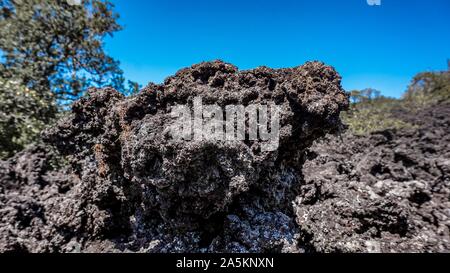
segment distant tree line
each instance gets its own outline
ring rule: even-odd
[[[381,96],[381,91],[371,88],[365,88],[367,89],[360,90],[356,90],[350,91],[350,99],[352,103],[358,103],[367,102],[371,101],[375,99],[379,99]]]
[[[416,111],[420,109],[442,103],[450,103],[450,60],[448,63],[449,67],[448,71],[430,72],[425,72],[417,74],[414,78],[401,99],[396,99],[383,96],[380,91],[370,88],[359,90],[354,90],[349,92],[350,99],[352,103],[349,111],[342,114],[343,119],[353,133],[360,134],[365,134],[376,131],[395,128],[398,129],[410,128],[414,125],[409,124],[397,118],[393,113],[397,111]]]

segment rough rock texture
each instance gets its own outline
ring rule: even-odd
[[[51,252],[63,250],[68,238],[81,227],[80,208],[80,200],[74,190],[71,195],[66,193],[78,182],[77,177],[70,175],[58,166],[54,160],[58,159],[48,147],[36,146],[18,154],[6,162],[0,162],[0,252]]]
[[[308,154],[308,159],[303,168],[304,180],[301,192],[294,205],[302,240],[309,251],[330,252],[450,252],[450,105],[438,105],[415,113],[399,112],[398,117],[415,124],[418,128],[414,130],[398,131],[389,130],[359,137],[347,134],[342,138],[332,137],[316,143]]]
[[[239,71],[232,65],[217,61],[197,65],[180,71],[161,85],[151,84],[134,97],[126,98],[111,89],[91,90],[87,96],[74,104],[72,112],[44,134],[45,146],[39,145],[22,152],[7,161],[0,162],[0,252],[324,252],[450,252],[450,105],[438,105],[418,112],[398,111],[398,117],[416,125],[416,129],[401,131],[388,130],[365,136],[342,135],[323,138],[327,133],[340,132],[339,113],[348,106],[348,100],[340,85],[340,76],[330,67],[316,61],[297,68],[275,70],[264,67],[248,71]],[[261,152],[262,142],[173,141],[165,129],[173,122],[170,116],[171,107],[178,104],[192,105],[194,96],[202,96],[204,104],[260,104],[276,103],[282,107],[280,147],[274,152]]]
[[[125,98],[113,89],[90,90],[88,95],[74,104],[72,113],[44,134],[44,141],[68,159],[68,168],[56,172],[50,167],[55,156],[44,147],[37,147],[17,155],[0,166],[0,218],[0,251],[62,252],[71,251],[213,252],[298,252],[304,250],[298,241],[299,235],[293,216],[292,202],[300,192],[304,151],[317,139],[340,128],[339,113],[348,107],[348,99],[340,85],[340,78],[333,68],[317,62],[311,62],[296,68],[275,70],[263,67],[248,71],[240,71],[232,65],[216,61],[197,65],[180,71],[161,85],[151,84],[134,97]],[[230,104],[246,105],[275,103],[281,107],[279,148],[272,152],[261,151],[262,141],[250,142],[190,141],[182,143],[173,140],[166,130],[173,121],[169,111],[177,104],[191,104],[195,96],[201,96],[204,104],[216,104],[223,107]]]

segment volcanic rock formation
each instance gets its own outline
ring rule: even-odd
[[[160,85],[150,84],[137,95],[126,98],[111,88],[90,90],[86,96],[75,103],[70,114],[42,135],[47,145],[34,147],[1,164],[0,175],[1,184],[0,251],[134,251],[165,252],[196,251],[261,252],[268,251],[299,252],[302,248],[298,243],[298,230],[293,219],[292,202],[300,191],[304,151],[317,139],[340,128],[339,113],[348,107],[348,99],[340,84],[341,78],[333,68],[318,62],[311,62],[297,68],[276,70],[263,67],[247,71],[239,71],[235,66],[219,61],[197,64],[180,71]],[[194,97],[201,97],[205,103],[224,107],[228,105],[275,104],[281,107],[279,148],[274,151],[262,151],[260,141],[225,142],[221,141],[174,141],[165,130],[171,123],[171,108],[182,103],[192,107]],[[52,161],[60,162],[51,150],[55,148],[69,162],[65,170],[52,167]]]
[[[86,96],[73,105],[72,112],[43,134],[45,144],[35,145],[6,161],[0,161],[0,252],[269,252],[450,252],[450,105],[440,104],[417,112],[399,111],[395,116],[414,125],[412,129],[380,131],[367,136],[356,136],[349,133],[330,135],[342,131],[339,113],[348,107],[348,99],[340,85],[340,78],[333,68],[318,62],[311,62],[296,68],[275,70],[263,67],[247,71],[241,71],[229,64],[217,61],[195,65],[180,71],[160,85],[150,84],[135,96],[125,97],[112,89],[91,89]],[[281,107],[279,147],[273,151],[262,151],[263,141],[232,142],[203,140],[175,141],[166,130],[174,122],[171,113],[172,106],[187,105],[192,108],[194,97],[201,97],[206,104],[226,105],[275,104]]]

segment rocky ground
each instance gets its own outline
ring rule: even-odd
[[[450,105],[437,105],[417,112],[399,112],[395,116],[415,125],[416,129],[403,130],[399,131],[389,130],[373,133],[368,136],[355,136],[347,133],[340,137],[329,137],[316,143],[307,154],[308,159],[303,167],[304,180],[301,192],[294,205],[297,223],[300,227],[304,244],[313,251],[326,252],[450,252]]]
[[[161,85],[150,85],[134,97],[126,98],[111,89],[91,90],[88,96],[75,103],[70,114],[43,134],[44,144],[33,146],[0,164],[0,252],[304,252],[446,252],[450,250],[450,105],[439,105],[416,113],[398,112],[398,116],[417,126],[413,130],[376,132],[368,136],[337,135],[343,128],[338,115],[348,107],[348,99],[340,84],[340,77],[333,68],[314,61],[297,68],[276,70],[263,67],[249,71],[240,71],[232,65],[217,61],[197,65],[180,71]],[[262,152],[262,142],[175,142],[165,134],[165,128],[171,124],[170,108],[178,104],[191,104],[194,96],[202,96],[205,103],[218,105],[275,103],[282,106],[280,145],[276,151]]]

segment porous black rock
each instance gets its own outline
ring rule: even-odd
[[[0,172],[2,184],[0,199],[3,203],[0,244],[0,251],[78,251],[217,252],[223,251],[254,252],[278,251],[291,252],[301,251],[291,203],[300,191],[304,152],[315,140],[342,127],[338,114],[348,107],[348,98],[341,86],[341,78],[332,67],[319,62],[310,62],[300,67],[285,69],[272,69],[264,67],[240,72],[235,66],[219,61],[198,64],[180,71],[160,85],[150,84],[137,95],[126,98],[111,88],[90,90],[86,96],[75,103],[68,115],[44,133],[43,138],[48,146],[56,148],[67,160],[67,169],[57,171],[58,180],[50,179],[47,161],[21,176],[30,176],[28,187],[4,186],[14,184],[21,172],[16,169],[18,156],[2,165]],[[249,105],[273,103],[281,107],[279,148],[274,151],[261,151],[261,142],[230,142],[193,141],[181,143],[173,140],[164,131],[171,122],[170,113],[172,106],[180,104],[192,105],[194,97],[200,96],[206,104],[216,104],[222,107],[231,104]],[[25,222],[12,217],[8,214],[27,215]],[[28,149],[28,160],[34,162],[35,151]],[[70,185],[62,191],[57,189],[61,183]],[[45,153],[39,153],[44,159],[53,155]],[[13,197],[20,194],[29,200]],[[33,193],[26,187],[36,188]]]
[[[373,133],[367,136],[356,136],[346,132],[341,138],[333,136],[317,141],[308,151],[308,158],[303,167],[304,180],[294,206],[296,219],[305,248],[314,252],[450,252],[450,104],[440,104],[417,111],[404,111],[397,113],[396,117],[409,122],[417,128],[398,130],[387,130]]]
[[[340,85],[340,78],[333,68],[318,62],[312,62],[296,68],[275,70],[263,67],[248,71],[240,71],[232,65],[217,61],[195,65],[180,71],[160,85],[150,84],[135,96],[125,97],[111,88],[90,90],[86,96],[75,103],[71,112],[43,134],[44,145],[35,145],[5,161],[0,161],[0,252],[330,252],[450,252],[450,105],[443,103],[416,111],[399,109],[392,115],[411,124],[412,128],[400,130],[386,130],[363,136],[352,135],[348,132],[338,135],[326,135],[343,129],[338,114],[348,107],[348,99]],[[206,104],[276,104],[281,106],[279,147],[273,151],[262,151],[262,141],[248,142],[174,141],[167,133],[172,106],[183,104],[192,106],[194,98],[200,96]]]

